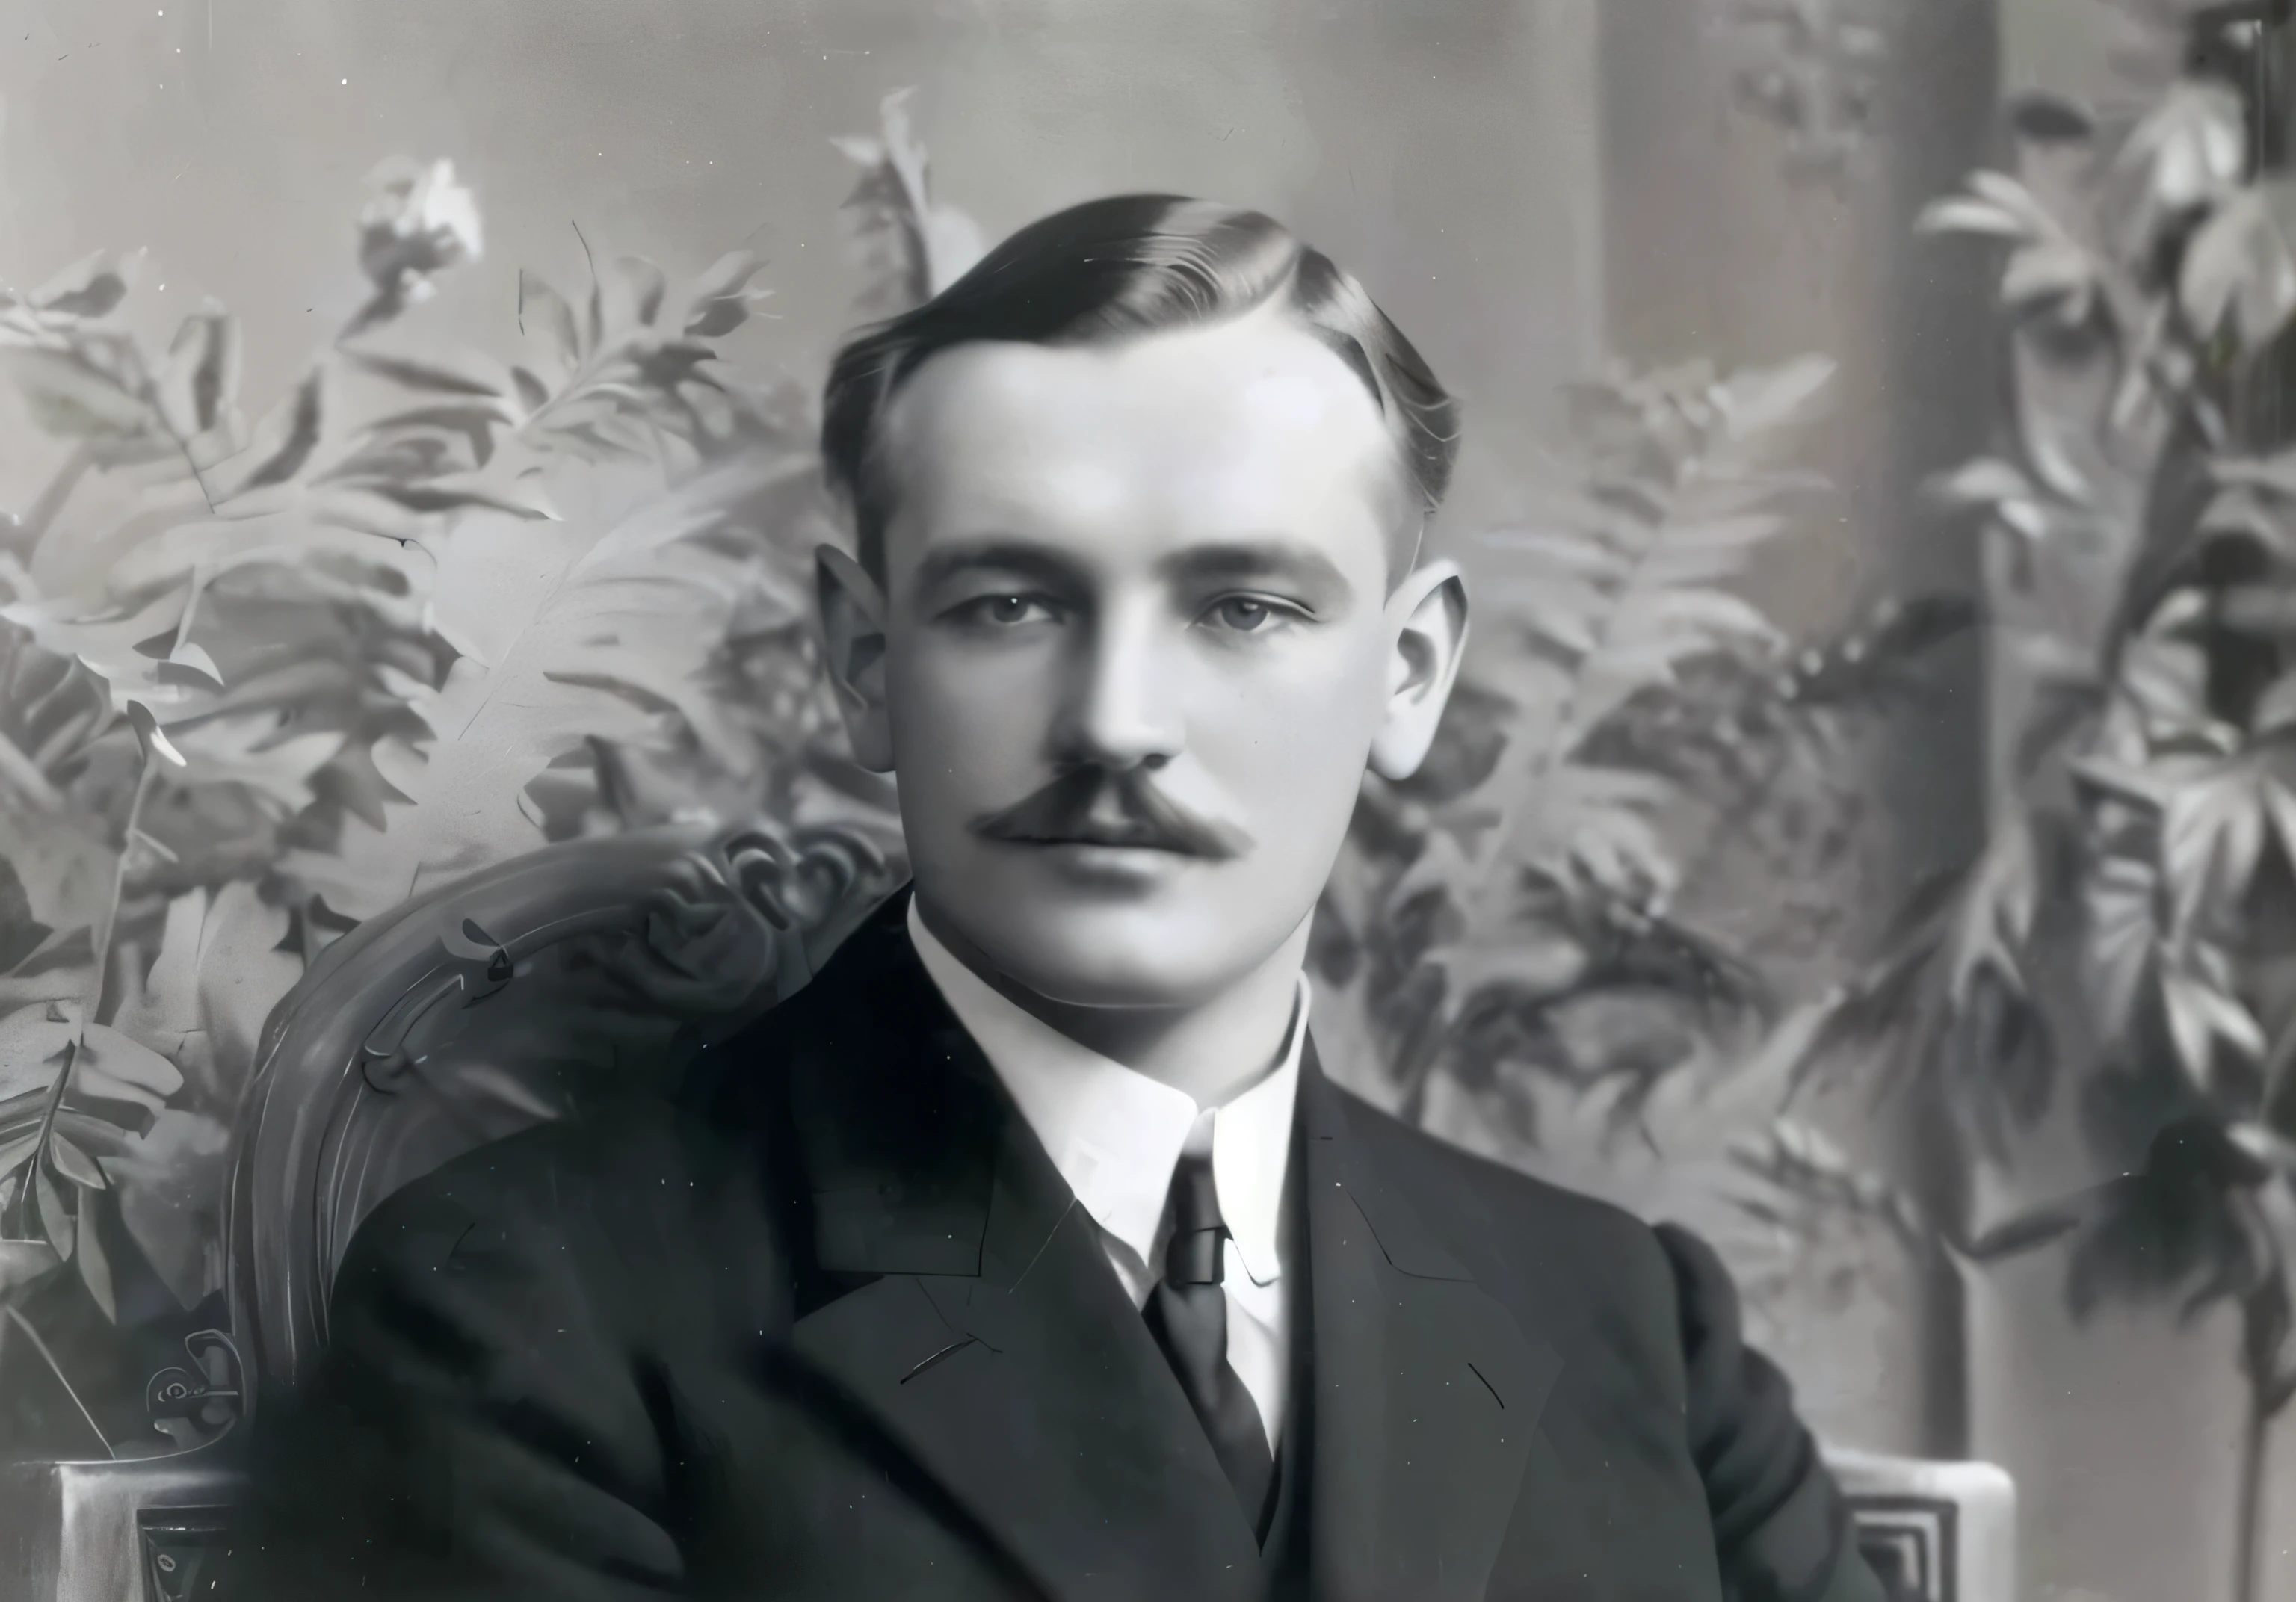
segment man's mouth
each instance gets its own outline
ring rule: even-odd
[[[1251,844],[1249,835],[1233,824],[1201,817],[1157,790],[1144,771],[1081,767],[1069,771],[1015,805],[973,820],[969,828],[978,836],[1006,843],[1048,846],[1066,846],[1166,852],[1208,860],[1226,860],[1242,854]]]

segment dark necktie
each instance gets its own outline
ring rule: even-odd
[[[1175,1172],[1171,1192],[1173,1223],[1163,1277],[1152,1291],[1143,1314],[1199,1418],[1255,1532],[1264,1535],[1272,1498],[1273,1460],[1260,1414],[1249,1391],[1226,1360],[1227,1308],[1223,1282],[1223,1244],[1228,1233],[1220,1214],[1210,1158],[1184,1155]]]

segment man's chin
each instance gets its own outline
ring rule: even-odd
[[[945,920],[1004,976],[1052,1001],[1071,1006],[1127,1008],[1186,1005],[1222,988],[1255,960],[1234,946],[1250,936],[1238,920],[1201,896],[1146,894],[1105,894],[1103,876],[1168,874],[1169,865],[1088,862],[1073,877],[1063,870],[1053,883],[1035,883],[963,908]],[[1125,857],[1165,854],[1124,853]]]
[[[1055,949],[1022,948],[998,963],[1000,971],[1024,989],[1062,1007],[1128,1010],[1185,1007],[1204,1001],[1219,988],[1211,977],[1192,964],[1183,969],[1152,954],[1132,951],[1089,949],[1072,943]]]

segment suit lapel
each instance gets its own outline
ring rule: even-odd
[[[1051,1594],[1061,1598],[1234,1598],[1258,1594],[1259,1551],[1209,1443],[1140,1317],[1102,1253],[1095,1228],[916,963],[901,932],[872,1004],[907,1014],[909,1026],[891,1033],[914,1060],[857,1099],[851,1063],[810,1091],[800,1064],[792,1086],[819,1271],[827,1276],[881,1276],[817,1305],[797,1323],[792,1341],[800,1357],[837,1380]],[[862,1103],[878,1107],[912,1075],[938,1087],[939,1150],[922,1183],[914,1177],[915,1154],[873,1150]]]
[[[1310,1563],[1313,1595],[1329,1602],[1401,1597],[1464,1601],[1481,1598],[1513,1514],[1530,1442],[1561,1362],[1550,1346],[1528,1341],[1507,1312],[1479,1287],[1350,1137],[1349,1108],[1316,1069],[1311,1052],[1301,1075],[1314,1347]]]
[[[906,939],[899,897],[822,973],[787,1067],[787,1166],[802,1182],[791,1199],[813,1250],[793,1348],[855,1401],[1050,1595],[1060,1598],[1257,1598],[1265,1587],[1263,1557],[1201,1429],[1100,1248],[1095,1230],[923,972]],[[1314,1391],[1294,1419],[1308,1453],[1308,1576],[1316,1598],[1480,1598],[1513,1515],[1531,1439],[1561,1362],[1476,1284],[1351,1133],[1348,1101],[1322,1078],[1310,1044],[1299,1086],[1308,1308],[1293,1313]]]

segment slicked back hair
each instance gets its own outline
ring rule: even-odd
[[[1111,344],[1139,335],[1226,321],[1278,298],[1301,328],[1334,352],[1365,384],[1377,405],[1425,514],[1433,512],[1447,489],[1456,450],[1456,406],[1418,352],[1348,274],[1265,214],[1182,197],[1152,194],[1110,197],[1071,207],[1022,227],[929,302],[861,331],[837,353],[825,388],[821,445],[830,482],[852,505],[862,567],[883,583],[885,533],[895,490],[882,453],[885,413],[903,384],[934,354],[984,340],[1055,347]],[[1390,578],[1398,582],[1413,554],[1406,550]]]

